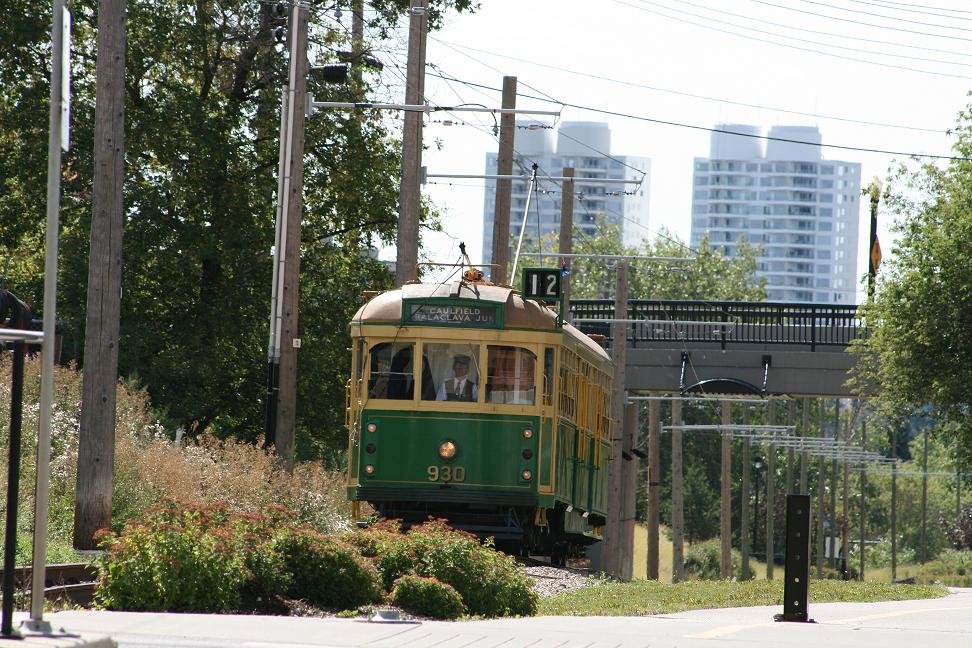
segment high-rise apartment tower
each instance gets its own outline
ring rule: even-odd
[[[860,163],[822,159],[821,136],[816,127],[792,126],[771,127],[765,145],[758,126],[720,123],[710,137],[710,157],[694,159],[691,243],[697,245],[703,233],[708,233],[710,244],[733,256],[741,239],[761,248],[758,260],[758,274],[766,279],[769,301],[831,303],[856,303],[857,288],[857,255],[861,182]]]
[[[603,216],[607,222],[621,226],[625,243],[632,243],[647,236],[650,159],[646,158],[611,154],[611,133],[606,123],[592,122],[564,122],[557,129],[555,147],[551,129],[539,128],[537,122],[517,122],[513,174],[525,176],[513,182],[510,221],[510,235],[516,239],[523,225],[533,163],[538,164],[538,193],[533,196],[527,216],[523,252],[538,252],[538,239],[544,242],[544,250],[556,251],[560,227],[562,193],[560,183],[545,178],[561,176],[564,167],[575,167],[574,227],[581,237],[596,235],[596,217]],[[483,245],[484,263],[491,263],[496,184],[494,179],[485,182]],[[584,181],[593,179],[642,180],[642,184],[598,184]],[[485,174],[497,174],[497,153],[487,153]]]

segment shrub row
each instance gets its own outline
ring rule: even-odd
[[[486,617],[536,614],[537,601],[527,577],[517,569],[515,561],[469,534],[453,530],[440,520],[430,521],[403,533],[396,522],[382,522],[371,528],[327,536],[308,527],[294,526],[294,513],[278,507],[256,516],[233,513],[227,505],[198,506],[169,501],[147,512],[141,521],[128,523],[120,533],[105,535],[96,602],[107,609],[142,611],[216,612],[283,610],[285,599],[301,599],[317,607],[341,610],[388,601],[418,615],[437,618],[455,618],[466,613]]]

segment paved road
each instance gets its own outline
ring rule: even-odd
[[[771,617],[782,609],[769,607],[704,610],[648,617],[549,617],[462,622],[426,622],[419,624],[390,625],[349,620],[278,617],[189,615],[77,611],[62,612],[49,616],[54,625],[83,633],[107,633],[122,648],[456,648],[470,646],[477,648],[614,648],[645,647],[660,648],[765,646],[769,648],[967,648],[972,645],[972,589],[955,589],[948,598],[878,603],[810,604],[814,624],[774,623]]]

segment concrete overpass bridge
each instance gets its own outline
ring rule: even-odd
[[[627,361],[625,388],[630,392],[673,392],[721,394],[785,395],[793,397],[849,397],[853,394],[844,386],[855,358],[847,350],[849,342],[866,334],[854,305],[833,305],[797,303],[630,300],[626,317]],[[615,317],[614,300],[574,300],[570,305],[572,320],[583,332],[602,335],[613,345],[611,320]]]

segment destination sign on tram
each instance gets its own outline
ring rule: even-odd
[[[463,326],[496,326],[497,312],[495,308],[447,304],[425,304],[410,304],[408,318],[409,322],[419,324],[443,324]]]

